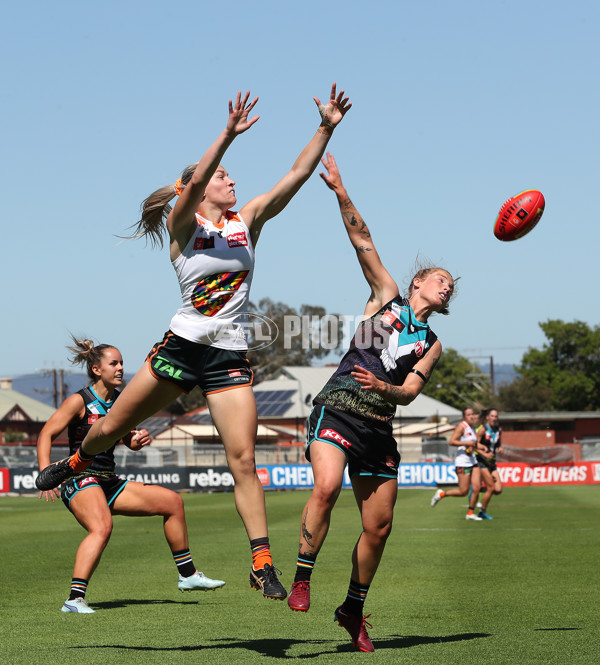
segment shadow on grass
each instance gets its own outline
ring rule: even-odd
[[[557,627],[553,628],[539,628],[533,630],[535,631],[574,631],[581,630],[581,628],[573,627]]]
[[[174,605],[197,604],[199,601],[191,600],[181,600],[159,599],[118,599],[120,600],[92,603],[92,608],[104,610],[121,608],[138,605],[161,605],[170,604]]]
[[[244,649],[255,652],[263,656],[286,659],[302,659],[315,658],[325,654],[356,652],[355,647],[350,643],[339,644],[339,640],[312,640],[278,639],[249,640],[243,641],[223,638],[216,640],[211,640],[212,644],[188,646],[162,647],[146,646],[105,645],[73,646],[69,649],[107,649],[128,650],[144,652],[185,652],[238,649]],[[376,651],[380,651],[384,649],[400,649],[427,644],[441,644],[490,637],[488,633],[464,633],[455,635],[443,636],[392,636],[386,639],[373,640]],[[319,648],[310,653],[298,654],[296,648],[293,656],[288,654],[289,649],[304,645]]]

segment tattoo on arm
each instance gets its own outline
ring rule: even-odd
[[[388,401],[392,403],[401,404],[407,399],[408,395],[405,389],[401,386],[396,386],[386,383],[385,382],[383,389],[383,393],[382,397]]]
[[[373,249],[369,247],[366,247],[361,245],[356,248],[356,251],[362,253],[366,252],[373,251]]]
[[[358,227],[359,233],[367,238],[371,238],[371,235],[366,224],[350,200],[349,199],[341,203],[341,211],[343,219],[348,226]]]

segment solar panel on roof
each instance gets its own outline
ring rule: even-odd
[[[199,413],[189,417],[189,421],[199,424],[212,424],[212,419],[210,414],[207,410],[203,412]]]
[[[255,396],[258,414],[260,416],[279,416],[286,412],[292,404],[292,398],[296,391],[292,390],[283,390],[279,391],[271,390],[265,391],[255,391]]]
[[[170,424],[172,419],[169,417],[162,417],[156,416],[147,419],[138,425],[138,429],[146,429],[151,437],[154,437],[158,434],[164,431],[168,428]]]

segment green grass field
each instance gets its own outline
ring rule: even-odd
[[[0,578],[3,584],[0,608],[0,664],[69,663],[214,664],[279,662],[349,663],[354,662],[459,665],[594,665],[600,662],[600,490],[598,486],[509,488],[489,506],[493,522],[465,522],[465,499],[445,499],[433,510],[429,504],[432,490],[401,490],[397,504],[395,526],[365,608],[371,615],[374,655],[355,652],[344,630],[333,622],[333,611],[344,599],[349,577],[350,552],[361,528],[351,492],[344,491],[334,512],[332,527],[313,574],[311,610],[305,614],[291,612],[286,603],[265,600],[248,586],[249,546],[231,494],[185,495],[186,509],[195,564],[208,575],[227,580],[227,586],[215,592],[182,594],[176,589],[177,576],[158,518],[116,518],[113,537],[90,584],[87,599],[97,613],[88,615],[61,614],[60,608],[67,595],[75,550],[84,532],[61,504],[47,505],[36,498],[5,498],[0,501]],[[307,495],[304,491],[267,494],[272,548],[286,588],[292,583],[297,551],[299,517]]]

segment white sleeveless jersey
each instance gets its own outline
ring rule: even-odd
[[[246,338],[247,307],[254,266],[254,249],[248,228],[238,213],[228,211],[226,220],[222,229],[197,214],[198,227],[183,251],[172,263],[178,278],[184,303],[171,320],[170,331],[190,341],[225,349],[242,351],[248,349]]]
[[[465,446],[461,446],[457,448],[455,463],[455,466],[460,467],[472,467],[478,464],[477,463],[474,453],[469,454],[465,451],[467,447],[476,447],[477,435],[474,429],[467,423],[463,420],[462,424],[464,431],[460,439],[461,442],[465,442]]]

